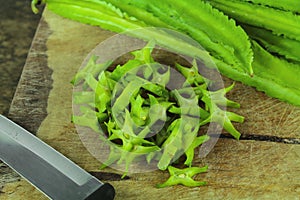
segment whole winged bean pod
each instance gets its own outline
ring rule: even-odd
[[[298,53],[300,45],[299,33],[300,17],[299,2],[295,0],[282,1],[260,0],[249,1],[245,0],[201,0],[197,1],[185,0],[176,1],[130,0],[119,1],[115,0],[87,0],[83,1],[65,0],[32,0],[32,12],[38,12],[36,5],[40,2],[46,4],[48,9],[61,16],[87,24],[98,26],[103,29],[119,33],[129,31],[131,36],[149,41],[154,39],[158,44],[175,52],[202,60],[206,66],[216,66],[223,75],[231,79],[256,88],[271,97],[277,98],[288,103],[299,106],[300,100],[299,81],[292,78],[298,76],[300,72]],[[205,49],[201,48],[197,45],[192,45],[165,31],[158,31],[156,27],[178,31],[193,39]],[[264,30],[255,32],[246,27],[250,25]],[[266,49],[258,49],[260,45]],[[252,40],[259,41],[256,45]],[[277,77],[278,73],[282,76]]]

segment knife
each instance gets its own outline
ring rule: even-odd
[[[27,180],[49,198],[55,200],[81,200],[85,199],[90,200],[96,199],[101,200],[109,200],[114,199],[115,193],[113,186],[107,183],[103,183],[94,177],[57,151],[26,130],[2,115],[0,115],[0,159],[19,174]]]

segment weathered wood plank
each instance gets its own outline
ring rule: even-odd
[[[288,144],[272,142],[252,141],[236,141],[232,139],[219,139],[218,143],[206,158],[199,160],[194,164],[209,165],[209,173],[199,175],[199,179],[208,181],[208,186],[197,188],[188,188],[180,186],[162,189],[155,189],[155,184],[163,181],[168,177],[167,173],[156,171],[143,174],[129,174],[129,180],[116,181],[108,176],[108,181],[114,185],[117,191],[117,199],[235,199],[245,199],[249,198],[260,199],[297,199],[300,192],[300,158],[300,146],[296,144]],[[51,72],[51,80],[44,86],[49,89],[44,93],[42,89],[37,89],[39,83],[29,84],[26,91],[26,81],[31,81],[32,75],[43,76],[44,71],[37,67],[24,72],[23,85],[21,84],[15,96],[10,115],[12,119],[26,120],[22,125],[38,134],[36,135],[88,171],[99,171],[100,162],[89,153],[83,145],[70,119],[72,112],[72,88],[69,82],[81,64],[86,55],[100,42],[111,36],[112,33],[93,27],[63,19],[45,10],[43,17],[48,26],[44,26],[41,30],[51,34],[36,39],[47,46],[47,51],[41,49],[32,55],[47,56],[47,62],[41,62],[48,72]],[[263,93],[258,92],[251,88],[238,84],[234,90],[230,93],[230,97],[241,103],[242,109],[235,110],[246,117],[246,123],[237,126],[242,133],[247,134],[269,136],[276,136],[286,138],[300,138],[299,126],[300,122],[299,115],[299,108],[294,107],[265,96]],[[39,199],[44,197],[28,183],[23,180],[13,183],[9,183],[4,186],[0,199]],[[29,94],[33,89],[41,95],[36,97]],[[108,168],[104,172],[122,173]],[[29,102],[31,107],[26,110],[24,101]],[[47,101],[42,106],[38,106],[38,101]],[[30,115],[34,110],[42,115]],[[38,124],[31,124],[38,120]]]
[[[48,38],[51,32],[43,17],[40,22],[35,35],[20,79],[9,112],[9,117],[17,123],[25,128],[35,134],[42,121],[46,117],[47,113],[46,109],[47,107],[48,94],[51,89],[52,85],[51,70],[47,65],[47,55],[46,38]]]

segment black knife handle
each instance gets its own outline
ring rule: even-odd
[[[113,200],[115,196],[115,190],[112,185],[109,184],[109,183],[105,183],[100,187],[98,189],[85,199],[86,200]]]

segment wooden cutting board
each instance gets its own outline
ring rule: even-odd
[[[70,119],[72,112],[72,88],[70,81],[89,52],[97,45],[114,34],[96,27],[85,25],[62,18],[45,9],[35,37],[9,113],[10,118],[30,131],[75,162],[86,170],[95,174],[104,181],[112,184],[116,190],[116,199],[163,199],[167,200],[180,199],[299,199],[300,193],[300,108],[292,106],[269,97],[253,88],[237,83],[234,89],[227,97],[240,103],[242,108],[234,111],[246,117],[245,123],[235,125],[243,135],[241,140],[237,141],[231,138],[221,138],[208,156],[195,162],[196,166],[208,165],[210,170],[206,173],[199,175],[196,179],[208,181],[208,185],[203,187],[189,188],[181,186],[177,186],[161,189],[155,188],[155,184],[160,183],[167,179],[169,173],[158,171],[145,173],[129,174],[129,179],[121,180],[119,174],[123,173],[109,168],[99,171],[100,162],[89,153],[82,143]],[[12,174],[11,170],[2,170],[3,166],[0,166],[0,183],[5,182],[0,192],[0,199],[13,200],[46,199],[40,192],[24,180]]]

